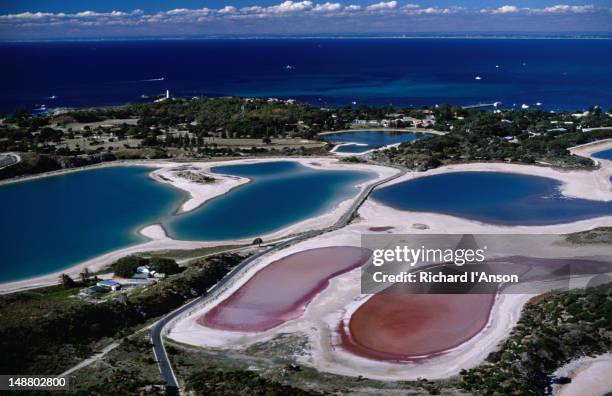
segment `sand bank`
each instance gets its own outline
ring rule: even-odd
[[[610,186],[609,177],[612,173],[612,162],[603,160],[600,168],[593,171],[586,170],[582,171],[577,170],[567,171],[549,167],[517,164],[495,163],[474,163],[449,165],[422,172],[411,172],[385,185],[389,186],[409,180],[435,175],[457,172],[502,172],[513,173],[551,178],[561,182],[561,193],[569,197],[603,201],[612,201],[612,193]]]
[[[283,237],[308,230],[331,226],[345,213],[359,193],[371,183],[388,177],[398,172],[398,169],[362,164],[346,164],[332,158],[305,157],[303,158],[270,158],[207,162],[189,162],[183,163],[156,161],[118,162],[107,163],[85,168],[78,168],[49,175],[41,175],[31,178],[50,177],[54,175],[112,166],[145,166],[157,168],[151,174],[151,178],[187,192],[188,197],[179,208],[181,212],[193,210],[214,197],[220,196],[250,181],[245,178],[213,173],[210,169],[216,166],[225,165],[280,161],[294,161],[313,169],[324,170],[361,170],[375,172],[378,177],[356,186],[359,190],[354,197],[335,204],[331,210],[260,237],[267,241]],[[91,271],[98,271],[122,257],[140,252],[173,249],[194,249],[202,247],[225,245],[248,244],[252,242],[252,238],[236,240],[208,241],[182,241],[169,238],[160,224],[152,224],[137,231],[149,241],[109,252],[57,272],[23,280],[0,284],[0,294],[56,284],[62,272],[76,277],[86,267]],[[217,179],[214,183],[204,184],[190,181],[178,176],[178,172],[186,169],[208,175]]]

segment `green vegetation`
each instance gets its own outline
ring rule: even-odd
[[[142,253],[148,257],[163,257],[170,258],[178,260],[183,259],[188,259],[199,258],[203,256],[207,256],[230,250],[237,249],[243,247],[240,245],[219,245],[221,246],[206,247],[194,249],[186,250],[163,250],[151,252]]]
[[[584,231],[569,234],[566,237],[566,241],[577,244],[599,244],[603,243],[608,244],[612,244],[612,227],[601,227],[590,230]]]
[[[124,278],[130,278],[135,274],[138,267],[145,266],[149,266],[149,269],[161,273],[168,275],[172,275],[180,272],[181,269],[174,259],[162,257],[152,257],[151,259],[138,256],[128,256],[120,259],[111,265],[111,268],[115,275]]]
[[[217,386],[222,389],[239,389],[238,386],[253,387],[256,392],[271,383],[274,390],[280,385],[292,386],[294,390],[286,394],[302,391],[326,395],[437,395],[461,395],[466,394],[456,389],[457,378],[433,382],[423,379],[415,381],[378,381],[358,376],[352,377],[333,374],[320,371],[296,361],[296,356],[307,356],[309,352],[309,342],[306,336],[293,333],[282,333],[269,340],[256,343],[243,350],[230,349],[224,350],[186,347],[172,342],[166,344],[177,376],[189,385],[189,380],[195,372],[199,381],[205,381],[211,386]],[[245,385],[240,379],[235,377],[239,374],[249,379]],[[228,394],[259,394],[230,392]]]
[[[153,257],[149,262],[150,269],[162,274],[171,275],[181,272],[181,268],[178,265],[175,260],[167,258],[157,257]]]
[[[362,163],[366,162],[365,160],[356,156],[347,156],[341,158],[341,162],[350,163]]]
[[[133,289],[94,303],[76,298],[79,287],[69,289],[57,286],[0,296],[0,356],[0,373],[45,374],[58,374],[96,350],[99,343],[110,337],[121,337],[132,332],[137,327],[184,304],[187,300],[204,293],[244,258],[238,255],[225,254],[196,261],[179,274],[171,276],[150,287]]]
[[[128,256],[120,259],[111,265],[111,268],[114,274],[117,276],[125,278],[129,278],[135,274],[136,270],[139,266],[143,266],[148,264],[148,260],[144,258],[136,256]]]
[[[461,371],[460,388],[467,391],[488,394],[542,395],[550,387],[551,375],[556,369],[576,358],[601,354],[612,351],[612,340],[609,335],[612,330],[612,284],[606,284],[592,289],[553,294],[539,298],[524,307],[520,320],[507,339],[501,344],[499,349],[488,356],[485,363],[473,369]]]
[[[433,110],[436,117],[435,129],[449,132],[443,136],[438,135],[408,143],[376,153],[373,157],[380,161],[396,163],[418,170],[434,168],[447,163],[473,161],[496,161],[526,163],[542,163],[565,168],[591,168],[595,165],[589,159],[571,155],[567,149],[570,147],[612,137],[612,130],[603,130],[584,132],[577,130],[578,124],[586,128],[586,125],[608,126],[612,125],[612,118],[598,109],[594,109],[589,114],[578,119],[567,113],[551,113],[540,110],[513,110],[496,112],[477,110],[468,110],[446,106],[441,106]]]
[[[378,161],[395,163],[419,170],[435,167],[445,163],[468,161],[503,161],[529,163],[541,162],[563,167],[593,167],[590,160],[569,155],[567,147],[612,136],[612,130],[588,130],[592,128],[612,126],[612,117],[597,107],[577,115],[566,112],[552,113],[534,109],[489,111],[440,105],[430,109],[361,106],[326,109],[303,104],[261,99],[226,98],[204,98],[191,100],[174,99],[165,102],[76,110],[49,116],[29,116],[23,111],[17,111],[0,125],[0,151],[20,152],[23,162],[0,170],[0,179],[122,159],[155,158],[200,158],[272,155],[324,155],[328,149],[326,143],[303,139],[318,139],[317,132],[346,129],[362,125],[356,121],[371,120],[365,127],[425,128],[431,126],[449,134],[420,140],[376,153],[374,157]],[[202,178],[203,183],[213,182]]]
[[[216,182],[216,179],[212,177],[203,174],[190,171],[179,171],[181,172],[177,172],[177,176],[194,182],[196,183],[205,184],[210,184]]]
[[[110,395],[164,395],[165,384],[160,374],[157,364],[151,351],[151,343],[145,336],[147,332],[138,332],[132,336],[124,338],[120,345],[107,354],[101,361],[95,362],[90,366],[80,369],[69,377],[70,392],[54,392],[54,393],[70,395],[76,394],[97,396]]]
[[[281,396],[288,395],[303,396],[320,394],[314,392],[306,391],[262,377],[252,371],[242,370],[231,371],[210,369],[204,369],[191,374],[186,380],[187,386],[187,390],[192,392],[196,395],[217,396],[233,395],[237,394],[259,396]]]

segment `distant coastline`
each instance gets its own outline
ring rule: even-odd
[[[526,40],[589,40],[593,39],[612,40],[612,33],[569,33],[565,34],[559,33],[538,33],[524,34],[498,33],[446,34],[442,33],[422,34],[385,33],[377,34],[333,34],[283,35],[206,35],[156,36],[112,37],[51,38],[47,39],[26,39],[0,40],[0,43],[42,43],[65,42],[102,42],[125,41],[153,41],[172,40],[177,41],[200,40],[293,40],[326,39],[342,40],[347,39],[406,39],[410,40],[431,39],[460,39],[473,40],[486,39],[509,40],[515,39]]]

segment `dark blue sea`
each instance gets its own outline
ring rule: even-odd
[[[357,104],[416,106],[444,103],[463,105],[500,101],[503,107],[519,107],[523,104],[553,110],[585,109],[590,105],[612,106],[612,40],[602,39],[320,39],[241,39],[109,41],[28,43],[0,43],[0,109],[7,113],[24,104],[31,110],[43,104],[47,107],[108,105],[147,101],[169,89],[172,95],[181,97],[233,95],[293,98],[323,107]]]

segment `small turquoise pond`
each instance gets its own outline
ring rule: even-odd
[[[441,213],[492,224],[507,225],[540,225],[566,223],[606,215],[612,215],[612,202],[606,202],[566,198],[559,193],[560,182],[548,178],[508,173],[486,172],[457,172],[417,178],[376,190],[371,197],[381,203],[400,210]]]
[[[333,144],[339,145],[335,151],[339,153],[349,153],[360,154],[370,150],[385,146],[404,142],[413,141],[421,137],[428,136],[425,134],[419,133],[387,131],[367,131],[345,132],[321,135],[323,139]]]

